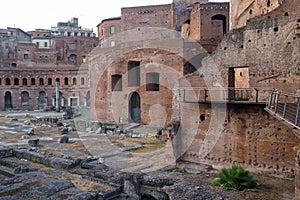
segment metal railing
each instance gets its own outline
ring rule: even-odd
[[[190,103],[210,103],[214,102],[235,103],[260,103],[265,104],[272,90],[271,88],[235,88],[231,87],[227,88],[221,87],[201,88],[193,87],[182,87],[180,89],[182,96],[182,101]]]
[[[300,95],[285,92],[274,89],[270,94],[268,101],[267,101],[265,110],[273,114],[277,117],[293,126],[298,129],[300,129]]]

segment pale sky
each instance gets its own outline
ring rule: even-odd
[[[171,3],[173,0],[110,0],[104,1],[96,0],[85,0],[81,1],[73,0],[51,0],[47,1],[35,0],[7,0],[1,1],[0,24],[0,28],[14,27],[19,28],[25,31],[31,31],[37,28],[49,29],[53,26],[57,26],[57,22],[68,22],[72,17],[77,17],[79,21],[79,25],[83,28],[92,28],[96,34],[96,26],[104,19],[112,17],[117,17],[121,15],[121,7],[128,7],[148,5],[167,4]],[[227,2],[230,0],[210,0],[216,2]]]

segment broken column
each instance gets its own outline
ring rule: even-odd
[[[59,80],[56,80],[56,111],[59,112],[60,112],[60,104],[59,89]]]

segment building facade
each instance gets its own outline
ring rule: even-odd
[[[56,106],[55,95],[55,91],[56,83],[59,82],[60,98],[60,106],[90,106],[89,79],[89,70],[86,62],[88,55],[92,49],[98,45],[98,38],[87,34],[81,36],[52,34],[51,30],[41,30],[31,31],[30,34],[17,29],[3,29],[0,39],[2,48],[0,50],[0,62],[1,66],[0,75],[0,90],[2,98],[0,100],[0,109],[47,109]],[[73,27],[77,22],[68,26],[64,24],[64,31],[74,31]]]

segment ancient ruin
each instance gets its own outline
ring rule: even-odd
[[[243,1],[237,0],[219,3],[202,0],[174,0],[171,4],[121,8],[121,16],[102,20],[97,26],[97,38],[91,30],[82,29],[78,24],[78,19],[74,18],[67,22],[60,22],[50,30],[38,29],[27,33],[17,28],[0,29],[0,93],[4,94],[0,101],[0,107],[3,111],[0,118],[0,197],[6,198],[13,193],[12,198],[75,199],[279,199],[300,199],[300,164],[299,160],[300,130],[300,42],[300,5],[298,0]],[[211,181],[222,167],[228,167],[239,164],[255,173],[263,190],[258,193],[240,193],[212,187]]]

